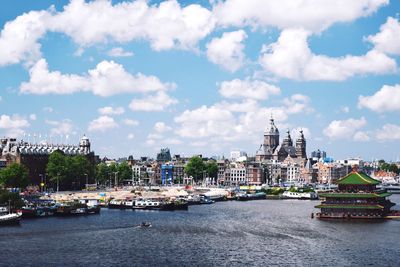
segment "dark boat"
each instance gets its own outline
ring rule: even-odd
[[[205,196],[201,196],[200,199],[199,205],[200,204],[212,204],[216,201],[213,200],[209,197]]]
[[[266,199],[266,194],[263,192],[260,192],[256,193],[248,193],[242,194],[237,196],[237,200],[241,201],[256,200]]]
[[[161,209],[162,210],[174,211],[175,210],[188,210],[188,202],[181,200],[177,200],[179,201],[173,201],[162,204]]]

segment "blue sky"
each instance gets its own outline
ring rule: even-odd
[[[367,160],[378,158],[397,161],[400,156],[400,88],[399,69],[400,41],[399,2],[383,0],[332,1],[278,1],[255,0],[199,1],[3,1],[0,11],[0,135],[13,136],[35,142],[62,142],[77,143],[84,133],[90,138],[94,151],[102,156],[115,157],[153,155],[162,147],[169,147],[173,153],[189,156],[195,154],[228,156],[231,150],[242,150],[253,156],[262,141],[263,132],[272,113],[283,137],[287,129],[291,130],[291,137],[296,138],[299,129],[303,129],[308,143],[308,153],[319,148],[335,158],[361,157]]]

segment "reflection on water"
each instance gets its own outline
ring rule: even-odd
[[[56,266],[158,266],[162,265],[203,266],[240,266],[245,265],[258,266],[275,265],[288,266],[292,265],[301,266],[400,266],[398,242],[400,237],[400,220],[376,222],[357,222],[321,221],[309,218],[314,206],[318,202],[310,201],[284,200],[285,201],[264,200],[248,202],[222,202],[211,205],[191,206],[189,211],[162,212],[158,211],[109,210],[103,209],[100,215],[63,218],[56,217],[22,221],[19,227],[0,227],[1,266],[38,266],[43,265]],[[143,221],[149,221],[153,224],[151,228],[136,227]],[[394,202],[400,203],[400,194],[391,197]]]

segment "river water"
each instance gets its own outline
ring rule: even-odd
[[[245,266],[369,266],[400,266],[400,220],[390,220],[378,222],[320,221],[309,217],[318,201],[280,200],[259,200],[246,202],[233,201],[216,203],[211,205],[191,206],[188,211],[143,211],[102,209],[101,214],[82,217],[61,218],[57,217],[28,220],[22,220],[20,226],[0,227],[0,266]],[[150,221],[154,225],[150,228],[135,227],[143,221]],[[400,195],[393,195],[390,200],[400,204]],[[395,208],[400,209],[398,204]]]

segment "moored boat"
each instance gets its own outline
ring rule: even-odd
[[[8,209],[1,207],[0,210],[0,225],[17,225],[19,224],[22,217],[22,215],[20,212],[14,213],[11,212],[11,210],[10,205]]]
[[[258,192],[256,193],[246,193],[237,195],[237,200],[241,201],[256,200],[266,199],[266,194],[263,192]]]
[[[318,194],[315,192],[296,192],[286,191],[282,194],[282,198],[291,199],[296,199],[307,200],[305,199],[313,200],[318,199]]]

